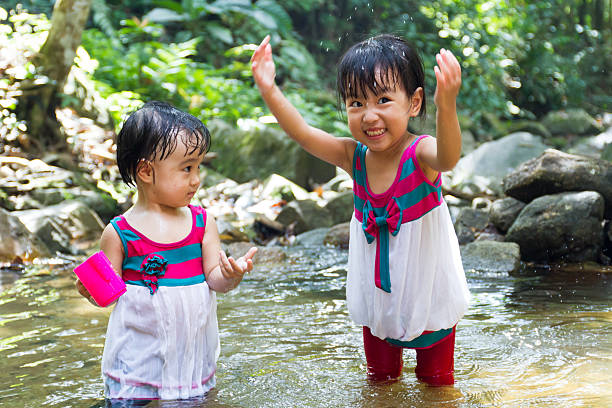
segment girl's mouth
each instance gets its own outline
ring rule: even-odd
[[[368,137],[369,138],[374,139],[378,138],[384,134],[386,130],[387,129],[381,128],[380,129],[376,129],[366,130],[365,132]]]

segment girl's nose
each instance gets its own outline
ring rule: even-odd
[[[378,116],[376,110],[372,108],[366,107],[363,117],[363,122],[368,123],[375,122],[378,118]]]
[[[200,184],[200,179],[199,172],[195,172],[192,176],[190,180],[190,184],[193,186],[199,186]]]

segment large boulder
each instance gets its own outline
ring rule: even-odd
[[[73,253],[80,247],[87,247],[98,240],[104,228],[104,224],[97,214],[82,202],[75,200],[70,200],[43,209],[18,211],[13,212],[26,227],[31,232],[40,238],[47,246],[55,251]]]
[[[262,180],[275,173],[293,181],[305,188],[324,183],[335,176],[335,167],[319,160],[304,152],[302,148],[288,136],[278,126],[266,125],[254,120],[241,120],[241,126],[237,128],[225,122],[218,120],[213,120],[206,124],[211,133],[212,141],[212,149],[218,156],[212,163],[212,167],[225,176],[242,183],[255,178]],[[270,154],[274,154],[274,159],[270,160]]]
[[[612,163],[593,158],[569,154],[553,149],[548,149],[540,156],[524,163],[504,178],[503,185],[505,194],[527,203],[540,196],[570,191],[598,191],[604,198],[607,218],[612,217]]]
[[[570,109],[563,111],[554,111],[547,114],[542,120],[542,122],[550,132],[552,135],[574,135],[597,134],[603,130],[601,125],[583,109]]]
[[[524,260],[548,262],[559,261],[572,262],[597,261],[603,246],[603,229],[602,225],[604,209],[604,199],[598,192],[590,191],[548,195],[537,198],[525,206],[509,230],[506,236],[506,241],[518,243]]]
[[[29,231],[19,218],[4,209],[0,208],[0,261],[12,261],[16,256],[26,260],[30,260],[40,257],[47,257],[51,255],[50,251],[42,241],[35,235]]]
[[[511,134],[500,139],[482,144],[474,151],[460,159],[453,171],[447,174],[451,180],[444,180],[445,184],[449,184],[453,189],[469,193],[484,193],[496,195],[501,195],[502,191],[501,183],[504,176],[522,163],[539,155],[549,147],[543,144],[540,137],[524,132],[519,132]]]

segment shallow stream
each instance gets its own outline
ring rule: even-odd
[[[612,407],[612,276],[594,274],[583,276],[523,274],[515,277],[468,273],[468,281],[472,296],[471,308],[457,327],[455,362],[456,387],[432,388],[418,382],[414,375],[414,351],[404,351],[404,375],[398,383],[382,385],[369,383],[366,379],[360,328],[350,322],[344,298],[346,275],[346,251],[319,247],[289,249],[287,259],[275,266],[260,266],[233,292],[218,296],[221,354],[218,364],[217,387],[203,399],[178,402],[150,402],[147,407],[544,407]],[[0,271],[0,407],[105,407],[99,368],[109,311],[93,307],[75,292],[71,264],[33,266],[20,273]]]

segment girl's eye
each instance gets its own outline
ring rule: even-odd
[[[350,102],[348,106],[351,107],[360,107],[362,106],[361,102],[357,101],[354,101]]]
[[[191,172],[192,166],[188,166],[184,168],[184,171],[188,173]]]
[[[380,104],[386,103],[391,101],[390,100],[390,99],[386,97],[381,97],[378,102]]]

